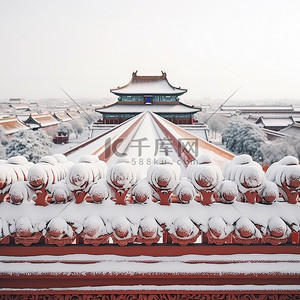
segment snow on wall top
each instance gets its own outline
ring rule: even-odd
[[[236,243],[246,244],[260,242],[275,244],[286,243],[291,234],[300,230],[299,198],[300,184],[300,162],[294,157],[286,157],[271,166],[265,177],[261,167],[248,155],[237,156],[229,163],[223,174],[220,169],[209,155],[202,155],[188,165],[187,178],[182,177],[178,166],[169,156],[163,156],[150,166],[146,178],[141,178],[135,166],[126,158],[121,158],[109,168],[95,156],[84,156],[78,163],[71,166],[61,157],[44,157],[39,163],[29,167],[26,180],[17,176],[26,162],[21,159],[12,160],[2,165],[0,177],[1,196],[0,225],[0,242],[11,234],[19,244],[37,243],[43,234],[47,242],[61,245],[73,242],[77,233],[88,243],[107,243],[110,237],[113,242],[122,246],[135,241],[150,244],[158,242],[163,232],[169,232],[173,242],[183,245],[195,242],[200,234],[205,234],[209,241],[216,244],[231,243],[233,238]]]
[[[128,94],[135,94],[150,95],[157,94],[176,95],[180,95],[188,91],[185,89],[177,88],[172,86],[167,80],[166,73],[162,72],[162,76],[138,76],[136,71],[134,72],[130,81],[127,85],[109,90],[113,93],[117,95]]]

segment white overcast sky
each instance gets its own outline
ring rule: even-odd
[[[0,100],[19,97],[29,100],[35,100],[47,98],[60,98],[65,96],[59,88],[60,85],[75,99],[88,98],[97,99],[111,97],[109,89],[129,83],[133,69],[141,75],[160,75],[161,70],[166,71],[171,84],[189,89],[184,99],[225,99],[236,89],[241,86],[234,98],[239,99],[300,99],[300,0],[220,0],[170,1],[84,0],[80,1],[74,0],[0,0]]]

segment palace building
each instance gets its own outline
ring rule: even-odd
[[[103,124],[119,124],[135,116],[140,113],[147,111],[153,112],[176,124],[193,124],[193,115],[200,110],[200,109],[184,104],[179,101],[179,96],[180,96],[187,92],[187,89],[177,88],[171,85],[167,79],[167,75],[164,71],[161,76],[138,76],[137,71],[132,74],[130,82],[126,85],[115,89],[111,89],[110,92],[118,96],[118,101],[112,104],[97,109],[95,110],[103,115]]]

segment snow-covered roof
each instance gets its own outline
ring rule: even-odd
[[[12,134],[18,132],[22,130],[26,130],[31,129],[22,122],[15,116],[12,117],[0,118],[0,125],[3,129],[5,134],[7,135]]]
[[[296,117],[293,117],[294,122],[299,123],[300,123],[300,116]]]
[[[292,117],[286,118],[267,118],[261,117],[256,121],[256,125],[257,124],[261,123],[262,124],[266,127],[286,127],[294,123]]]
[[[259,113],[266,112],[270,112],[274,111],[275,112],[279,111],[282,112],[286,112],[286,111],[290,112],[294,111],[294,107],[292,105],[284,106],[272,106],[268,105],[264,106],[258,106],[254,105],[256,106],[222,106],[221,110],[226,111],[232,111],[251,112],[261,112]]]
[[[37,125],[40,127],[46,127],[59,124],[59,121],[53,117],[50,113],[45,113],[43,114],[31,114],[27,120],[24,122],[27,124],[32,124]]]
[[[182,128],[187,131],[204,140],[208,141],[208,127],[205,125],[178,125]]]
[[[281,131],[283,130],[277,131],[264,128],[262,128],[263,132],[266,134],[268,139],[284,138],[285,137],[289,135],[285,133]]]
[[[96,109],[97,112],[102,113],[140,113],[150,111],[158,114],[161,113],[171,114],[174,113],[182,113],[180,114],[189,113],[195,113],[199,111],[199,109],[180,103],[172,104],[154,104],[148,105],[140,104],[142,105],[130,104],[122,104],[119,102],[116,103],[107,107]]]
[[[29,108],[28,105],[29,104],[21,103],[13,103],[9,105],[11,106],[10,107],[14,108],[15,109],[21,110],[25,110]]]
[[[293,136],[291,137],[296,137],[300,136],[300,124],[295,123],[287,127],[282,129],[281,131],[280,129],[280,132],[286,135]]]
[[[172,95],[181,95],[188,91],[184,89],[174,87],[168,82],[166,73],[163,71],[161,76],[138,76],[136,71],[134,72],[130,81],[127,85],[109,90],[113,93],[117,95],[132,95],[136,94],[143,95],[153,95],[157,94]]]
[[[58,120],[64,122],[66,122],[72,120],[72,118],[65,112],[55,112],[53,116]]]
[[[69,115],[72,119],[76,119],[80,118],[80,114],[76,111],[67,111],[67,113],[66,111],[67,115]]]
[[[142,159],[139,164],[141,174],[146,174],[148,166],[146,162],[154,160],[156,156],[162,153],[162,151],[168,151],[173,160],[178,162],[182,168],[182,172],[185,173],[185,169],[184,164],[178,154],[178,152],[175,148],[175,140],[180,141],[189,147],[193,144],[192,149],[188,149],[192,154],[192,150],[196,156],[205,153],[209,153],[222,169],[225,165],[234,155],[212,144],[168,121],[151,112],[145,112],[113,128],[112,130],[100,135],[65,153],[70,161],[76,162],[80,156],[90,154],[103,155],[108,140],[112,144],[116,141],[121,141],[115,150],[116,154],[109,157],[108,164],[112,164],[117,160],[120,153],[137,159],[142,155]],[[156,118],[158,123],[169,132],[173,135],[173,146],[170,138],[157,124],[154,118]],[[139,140],[143,141],[139,147]],[[125,105],[131,107],[132,105]],[[164,147],[161,145],[165,143]]]

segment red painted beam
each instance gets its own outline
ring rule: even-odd
[[[0,288],[49,288],[53,287],[58,288],[68,288],[99,286],[121,286],[144,285],[155,285],[159,286],[178,285],[236,285],[299,285],[300,279],[300,274],[262,273],[243,274],[223,273],[201,273],[201,269],[199,269],[199,274],[175,274],[167,272],[163,274],[159,273],[129,274],[125,272],[124,274],[93,274],[89,273],[81,274],[59,274],[55,275],[51,274],[27,274],[29,275],[19,274],[13,275],[1,274]]]
[[[0,291],[0,295],[5,295],[5,299],[16,299],[16,295],[25,296],[20,299],[28,299],[32,300],[32,295],[54,295],[61,299],[61,296],[67,296],[66,299],[83,299],[94,299],[95,295],[100,297],[96,299],[140,299],[144,300],[151,299],[207,299],[207,300],[214,299],[255,299],[259,300],[276,299],[300,299],[300,289],[291,290],[269,289],[264,291],[259,289],[253,290],[242,289],[240,290],[233,290],[216,287],[213,291],[205,289],[202,290],[198,289],[169,289],[167,288],[163,290],[157,289],[152,289],[120,290],[116,289],[108,290],[103,289],[99,290],[81,290],[76,288],[69,290],[58,289],[52,290],[47,289],[29,290],[14,290]],[[116,298],[120,295],[124,297]],[[207,296],[205,298],[201,296],[203,295]]]
[[[30,255],[56,255],[79,254],[103,255],[107,254],[114,255],[128,256],[129,257],[143,255],[157,257],[164,256],[173,257],[171,256],[190,255],[220,255],[243,254],[252,254],[256,253],[267,254],[300,254],[300,244],[285,244],[276,246],[272,245],[220,245],[206,245],[202,244],[194,245],[182,246],[170,244],[159,244],[150,246],[140,245],[128,245],[125,247],[121,247],[117,245],[103,245],[96,247],[89,245],[67,245],[63,247],[59,247],[50,245],[31,245],[29,248],[21,245],[0,245],[0,255],[5,256],[22,256],[22,257]]]

